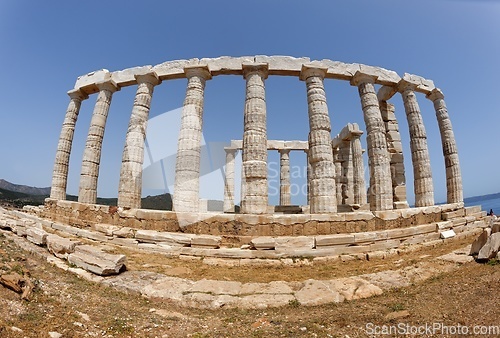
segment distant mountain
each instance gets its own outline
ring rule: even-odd
[[[50,191],[51,189],[50,187],[42,188],[34,187],[23,185],[14,184],[7,181],[3,179],[0,179],[0,189],[8,190],[12,192],[23,193],[23,194],[32,195],[50,195]]]
[[[468,197],[469,198],[464,198],[464,202],[469,203],[474,203],[474,202],[486,200],[500,198],[500,193],[493,193],[495,194],[490,194],[478,196]]]

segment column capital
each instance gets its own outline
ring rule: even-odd
[[[363,133],[363,131],[351,131],[351,137],[357,139],[359,139]]]
[[[357,71],[352,78],[350,82],[351,85],[354,86],[359,86],[360,84],[367,83],[371,83],[373,84],[377,78],[376,76],[371,75],[363,73],[359,71]]]
[[[414,91],[417,87],[417,85],[404,79],[402,79],[398,82],[397,87],[397,91],[402,92],[406,90],[410,90]]]
[[[225,147],[224,150],[226,154],[230,154],[235,155],[238,151],[238,149],[234,148],[229,148]]]
[[[76,100],[74,99],[81,101],[87,99],[88,99],[89,96],[85,93],[79,89],[73,89],[67,92],[67,93],[70,98]]]
[[[155,72],[152,71],[147,73],[138,75],[134,75],[135,79],[137,80],[138,84],[143,83],[149,83],[153,85],[157,85],[161,83],[161,81],[158,76]]]
[[[194,76],[197,76],[202,78],[205,80],[209,80],[213,77],[212,76],[209,70],[208,65],[192,65],[184,67],[184,72],[185,74],[188,79]]]
[[[434,88],[430,93],[425,96],[430,100],[434,102],[435,100],[440,99],[444,99],[444,95],[442,91],[438,88]]]
[[[319,77],[323,79],[326,75],[328,68],[324,67],[320,67],[315,65],[307,64],[303,64],[301,70],[299,78],[300,80],[305,81],[307,78],[315,76],[315,77]]]
[[[243,74],[245,79],[246,79],[247,75],[251,73],[258,73],[264,78],[262,79],[267,79],[268,75],[268,70],[269,68],[268,63],[243,63],[242,66]]]
[[[117,85],[115,81],[111,80],[109,80],[105,81],[98,82],[94,85],[100,90],[98,91],[107,90],[113,93],[120,90],[119,86]]]
[[[278,149],[278,152],[281,154],[289,154],[291,150],[292,149],[288,149],[282,148],[284,149]]]

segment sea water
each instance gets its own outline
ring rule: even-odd
[[[489,198],[485,197],[484,199],[478,199],[480,200],[475,199],[471,202],[467,201],[467,199],[466,198],[464,202],[465,206],[470,206],[481,205],[483,211],[489,212],[491,208],[492,209],[495,215],[500,216],[500,198]]]

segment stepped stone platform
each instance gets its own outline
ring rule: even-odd
[[[65,228],[50,228],[47,221],[26,213],[15,211],[0,210],[0,231],[23,249],[44,258],[49,262],[62,269],[76,274],[88,280],[129,292],[133,292],[148,297],[160,298],[175,302],[183,306],[202,308],[259,308],[276,307],[297,304],[306,306],[335,303],[379,295],[396,287],[405,287],[425,280],[440,273],[452,271],[462,264],[474,260],[469,254],[471,246],[407,267],[347,277],[324,280],[309,279],[295,282],[275,281],[264,283],[210,280],[204,279],[196,281],[144,271],[122,271],[119,275],[99,276],[99,272],[81,265],[84,269],[66,264],[65,260],[49,254],[55,250],[70,255],[81,253],[109,261],[124,262],[125,256],[103,253],[98,247],[104,243],[115,245],[111,236],[95,230],[80,233],[80,229],[69,226]],[[461,237],[477,236],[490,222],[490,218],[486,217],[472,225],[452,238],[429,242],[423,245],[412,245],[400,250],[401,252],[422,249],[430,245],[437,245]],[[24,238],[27,234],[32,233],[34,229],[46,239],[45,245],[32,236]],[[84,245],[77,240],[58,236],[80,236],[94,245]],[[451,220],[466,219],[465,212],[476,208],[468,208],[461,216],[457,212]],[[155,251],[148,247],[137,246],[138,250]],[[315,258],[311,264],[326,263]],[[50,243],[57,240],[59,244],[56,249]],[[333,257],[328,263],[335,264]],[[43,249],[46,244],[50,251]],[[57,229],[58,235],[52,233]],[[88,236],[93,233],[101,235]],[[373,259],[382,257],[372,256]],[[72,228],[73,232],[67,232]]]
[[[51,209],[49,200],[44,207],[27,208],[31,215],[23,214],[23,217],[31,217],[48,229],[102,242],[134,248],[144,248],[172,256],[190,256],[237,260],[241,262],[266,259],[282,259],[292,257],[334,257],[342,255],[367,256],[383,256],[392,250],[424,243],[440,241],[460,235],[466,235],[485,226],[486,213],[481,210],[480,206],[466,207],[461,203],[377,212],[364,211],[333,214],[306,214],[302,215],[286,214],[274,215],[214,214],[209,217],[205,214],[191,214],[193,223],[185,227],[180,227],[177,218],[179,213],[168,211],[144,210],[133,210],[123,211],[118,208],[96,205],[85,205],[77,202],[53,201],[59,207]],[[195,216],[202,220],[196,221]]]

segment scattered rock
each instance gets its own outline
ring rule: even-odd
[[[54,331],[52,332],[48,332],[49,337],[52,338],[61,338],[62,336],[62,334]]]
[[[11,330],[15,332],[21,333],[25,332],[23,330],[17,327],[13,326],[9,328],[11,329]]]
[[[12,290],[17,293],[21,293],[21,298],[25,300],[29,300],[34,287],[33,283],[27,278],[25,278],[17,273],[13,272],[13,273],[2,275],[0,277],[0,284]]]
[[[487,241],[483,247],[480,250],[478,254],[477,259],[479,261],[483,261],[495,258],[496,257],[500,247],[500,232],[497,232],[488,237]]]
[[[265,318],[260,318],[256,320],[251,326],[256,329],[259,328],[266,326],[270,326],[270,322]]]
[[[399,319],[406,318],[410,316],[410,314],[408,310],[404,310],[400,311],[392,312],[385,316],[385,319],[389,321]]]
[[[491,233],[491,229],[487,228],[488,229],[484,229],[483,233],[473,242],[471,248],[470,255],[474,256],[479,254],[480,249],[485,245]]]

